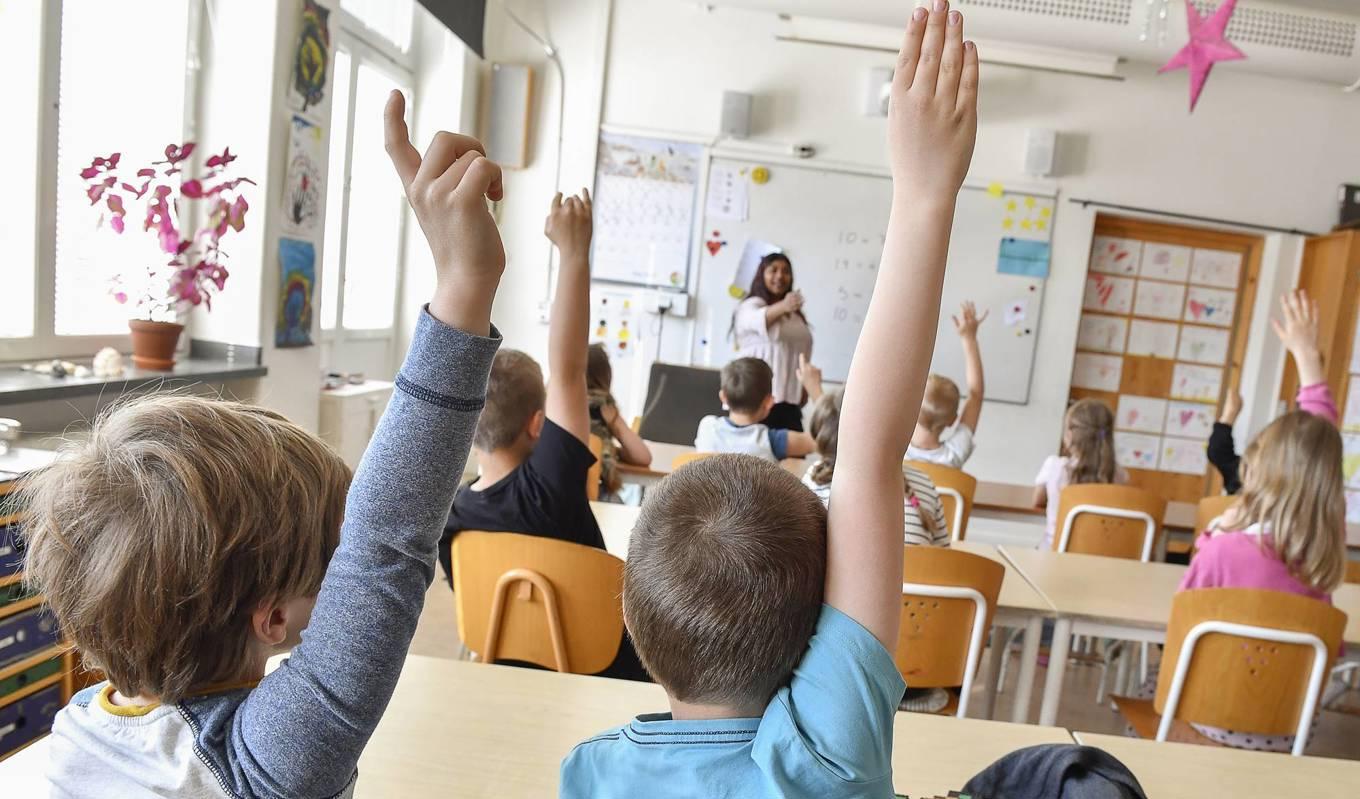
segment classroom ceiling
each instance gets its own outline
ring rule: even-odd
[[[1360,0],[1271,0],[1275,3],[1296,8],[1347,16],[1354,16],[1360,12]]]

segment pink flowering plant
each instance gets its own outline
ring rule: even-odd
[[[164,149],[165,158],[137,170],[133,178],[120,171],[120,153],[95,158],[79,175],[85,181],[91,206],[101,205],[100,226],[106,220],[116,234],[124,234],[129,204],[144,203],[143,231],[155,234],[160,251],[169,258],[162,264],[158,259],[147,262],[145,281],[137,280],[133,290],[128,275],[114,275],[111,294],[120,305],[133,301],[139,319],[163,319],[201,304],[211,310],[211,297],[224,288],[228,275],[221,241],[231,233],[244,230],[248,204],[242,192],[242,184],[257,185],[249,178],[229,176],[230,164],[237,158],[227,149],[206,159],[202,174],[190,178],[184,171],[196,145],[192,141],[180,145],[170,144]],[[191,210],[198,203],[203,213],[196,217]],[[198,227],[193,226],[194,219],[202,220]],[[129,297],[130,289],[138,296]]]

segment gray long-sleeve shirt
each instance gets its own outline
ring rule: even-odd
[[[437,547],[484,399],[489,370],[501,337],[479,338],[441,324],[423,312],[391,402],[356,473],[347,500],[340,543],[331,561],[308,627],[288,660],[257,684],[146,709],[115,707],[107,702],[107,684],[81,691],[58,715],[53,728],[48,775],[53,797],[307,797],[343,797],[353,795],[357,761],[387,706],[406,657],[433,573]],[[278,509],[281,514],[307,509]]]

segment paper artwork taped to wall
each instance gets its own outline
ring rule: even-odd
[[[1234,291],[1192,286],[1186,296],[1184,321],[1226,327],[1232,326],[1237,296]]]
[[[1115,277],[1104,274],[1090,274],[1087,279],[1083,305],[1083,309],[1122,314],[1128,313],[1132,310],[1135,280],[1129,278]]]
[[[1140,268],[1140,277],[1171,282],[1184,283],[1187,279],[1191,263],[1192,249],[1187,247],[1151,242],[1144,242]]]
[[[275,346],[281,348],[293,348],[309,346],[313,343],[311,337],[315,280],[315,248],[310,242],[281,238],[279,242],[279,253],[280,287],[276,319]]]
[[[1220,366],[1227,361],[1231,333],[1225,329],[1203,327],[1195,325],[1185,325],[1181,328],[1178,360]]]
[[[1090,263],[1090,271],[1107,274],[1120,275],[1137,275],[1143,242],[1132,239],[1096,236],[1093,241]]]
[[[1180,326],[1173,323],[1151,321],[1136,319],[1131,322],[1129,336],[1126,350],[1128,355],[1171,359],[1175,357]]]
[[[1172,401],[1168,404],[1165,429],[1167,435],[1193,438],[1203,441],[1211,434],[1213,427],[1215,406],[1201,403],[1178,401]]]
[[[1119,391],[1123,359],[1117,356],[1086,353],[1078,352],[1075,356],[1071,383],[1073,387],[1112,392]]]
[[[1186,294],[1186,287],[1182,285],[1150,280],[1138,280],[1134,310],[1135,315],[1164,319],[1177,319],[1181,316]]]
[[[1180,363],[1174,366],[1170,396],[1175,399],[1212,403],[1217,403],[1220,394],[1223,370],[1219,368]]]
[[[1167,401],[1163,399],[1133,395],[1120,395],[1117,409],[1115,425],[1116,429],[1150,433],[1162,433],[1168,406]]]
[[[1116,431],[1114,435],[1115,457],[1117,464],[1125,468],[1152,470],[1157,468],[1158,456],[1161,440],[1158,436]]]
[[[323,190],[325,154],[325,143],[322,128],[295,113],[291,120],[288,158],[282,208],[285,230],[288,234],[307,236],[314,235],[321,227],[321,205],[324,194]]]
[[[302,9],[301,26],[290,77],[287,103],[295,111],[307,112],[324,101],[327,75],[329,69],[331,48],[329,21],[329,10],[313,0],[304,0]]]
[[[1185,474],[1203,474],[1207,468],[1206,443],[1201,439],[1182,439],[1167,437],[1162,442],[1158,468],[1163,471]]]
[[[1111,353],[1123,353],[1127,334],[1128,321],[1124,318],[1091,314],[1083,314],[1079,324],[1077,347],[1080,349]]]
[[[1242,258],[1240,253],[1227,251],[1196,249],[1193,255],[1189,283],[1227,289],[1235,289],[1239,286]]]

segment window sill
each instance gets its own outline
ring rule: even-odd
[[[110,378],[69,376],[59,378],[22,370],[16,365],[0,366],[0,407],[11,404],[59,399],[95,394],[107,394],[113,396],[127,392],[164,388],[181,388],[193,384],[265,377],[268,369],[253,358],[228,360],[224,357],[196,357],[180,358],[171,372],[152,371],[131,367],[131,356],[125,356],[126,366],[122,375]]]

